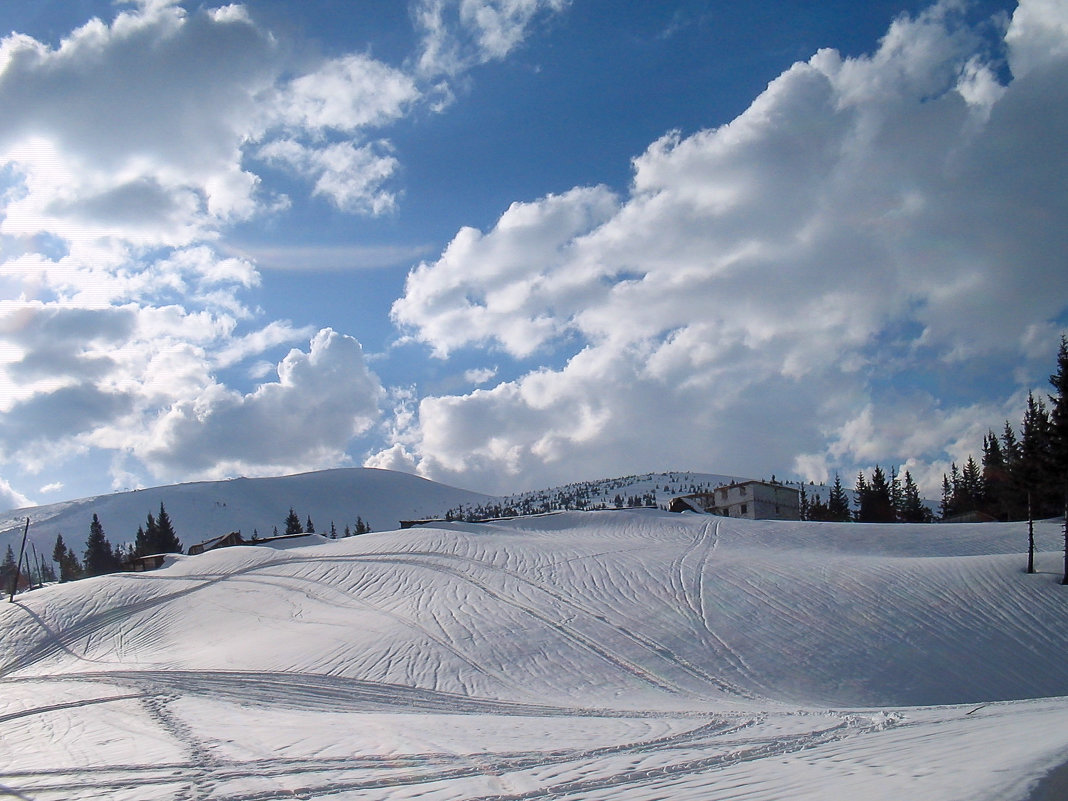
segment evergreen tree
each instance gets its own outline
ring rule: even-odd
[[[904,476],[904,480],[901,493],[902,497],[900,513],[900,518],[903,522],[920,523],[930,523],[933,515],[921,499],[918,488],[911,476],[910,471],[906,470]]]
[[[860,506],[858,510],[858,520],[862,522],[896,522],[896,514],[892,502],[890,485],[881,467],[877,465],[874,469],[871,481],[865,484],[865,491],[862,495]]]
[[[1020,442],[1020,477],[1023,490],[1031,492],[1036,516],[1041,517],[1055,514],[1059,511],[1057,502],[1051,503],[1051,485],[1049,481],[1050,455],[1050,426],[1049,415],[1043,402],[1034,398],[1033,393],[1029,393],[1027,405],[1024,416]]]
[[[1021,473],[1021,455],[1020,446],[1014,428],[1006,419],[1001,437],[1001,451],[1007,476],[1004,500],[1008,520],[1021,520],[1027,518],[1027,502],[1026,497],[1027,489],[1024,485]]]
[[[1059,492],[1062,499],[1068,495],[1068,338],[1062,335],[1057,360],[1057,371],[1048,378],[1055,391],[1049,398],[1051,404],[1048,425],[1048,441],[1051,482],[1055,493]]]
[[[60,566],[60,581],[64,582],[80,578],[82,574],[81,566],[74,552],[65,545],[61,534],[58,534],[56,542],[54,546],[52,558]]]
[[[140,540],[135,539],[135,555],[142,556],[159,553],[158,549],[160,542],[159,531],[156,520],[153,515],[149,512],[145,527],[139,529]]]
[[[814,499],[810,500],[808,506],[808,520],[813,521],[832,521],[832,517],[827,503],[823,502],[821,495],[817,493]]]
[[[836,473],[835,480],[830,492],[827,508],[828,510],[828,519],[835,522],[848,522],[851,518],[851,513],[849,501],[847,494],[840,480],[840,476]]]
[[[945,520],[955,513],[953,503],[953,492],[951,483],[947,475],[943,473],[942,489],[940,507],[940,516],[942,520]],[[956,470],[955,463],[952,469]]]
[[[285,535],[304,534],[304,529],[299,518],[292,507],[291,507],[285,521]]]
[[[1064,568],[1062,584],[1068,584],[1068,337],[1062,335],[1057,360],[1057,371],[1048,378],[1056,393],[1050,396],[1051,410],[1049,418],[1049,454],[1051,497],[1059,497],[1064,518]]]
[[[8,544],[3,562],[0,565],[0,591],[6,594],[12,592],[15,588],[12,586],[15,580],[17,571],[16,561],[12,546]]]
[[[85,574],[90,577],[115,572],[118,568],[111,545],[105,536],[103,528],[95,512],[90,525],[90,532],[87,539],[83,562]]]
[[[153,553],[183,553],[182,545],[176,534],[169,516],[161,501],[159,515],[156,521],[156,549]]]
[[[337,539],[337,531],[333,520],[331,520],[330,527],[329,535],[330,539]]]
[[[865,475],[862,470],[858,474],[854,490],[854,503],[856,507],[855,519],[858,521],[863,521],[863,510],[868,502],[870,492]]]
[[[982,474],[978,465],[970,454],[961,475],[959,490],[959,503],[958,512],[973,512],[981,509],[984,505]]]
[[[889,489],[890,501],[894,516],[895,521],[901,520],[901,511],[903,504],[903,493],[901,479],[899,475],[897,466],[892,466],[890,472]]]
[[[993,431],[989,431],[984,438],[982,464],[982,490],[984,498],[984,511],[1003,521],[1009,520],[1008,510],[1011,492],[1008,470],[1000,443]]]
[[[309,514],[304,530],[304,533],[315,533],[314,525]]]

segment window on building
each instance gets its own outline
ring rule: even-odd
[[[743,516],[747,514],[747,504],[741,504],[740,509],[740,516]]]

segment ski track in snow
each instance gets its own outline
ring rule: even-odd
[[[570,515],[377,535],[293,550],[233,549],[180,560],[166,571],[89,580],[26,594],[0,611],[4,648],[0,661],[0,795],[47,801],[66,799],[258,801],[299,798],[501,801],[591,799],[850,798],[1024,799],[1028,782],[1068,754],[1068,698],[1014,702],[1002,699],[1068,694],[1067,594],[1048,573],[1025,576],[991,527],[906,529],[789,527],[644,512]],[[1048,549],[1039,564],[1055,563]]]

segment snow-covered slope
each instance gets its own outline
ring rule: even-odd
[[[407,473],[365,468],[349,468],[278,477],[189,483],[113,494],[14,511],[0,516],[0,551],[11,543],[17,553],[26,517],[31,519],[30,537],[42,558],[51,555],[57,534],[62,534],[66,544],[81,557],[93,513],[97,514],[112,545],[133,542],[138,527],[144,524],[148,514],[158,514],[162,502],[184,547],[233,531],[241,531],[246,538],[270,536],[276,526],[282,533],[285,519],[291,506],[304,522],[310,516],[319,533],[328,533],[332,521],[340,535],[346,526],[354,527],[358,516],[375,530],[395,529],[400,520],[437,516],[456,504],[472,505],[484,502],[488,496],[436,483]]]
[[[755,522],[632,510],[558,514],[487,524],[447,524],[290,548],[240,547],[173,559],[158,572],[101,577],[26,593],[0,610],[0,783],[26,798],[388,799],[825,799],[1023,799],[1033,781],[1068,755],[1068,589],[1059,585],[1060,529],[1054,522],[1038,524],[1038,574],[1023,573],[1024,525],[894,526]]]

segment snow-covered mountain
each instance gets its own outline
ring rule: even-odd
[[[17,552],[27,516],[31,522],[29,539],[42,559],[51,555],[57,534],[63,534],[64,542],[81,557],[93,513],[97,514],[112,545],[133,542],[137,530],[163,503],[184,547],[234,531],[241,531],[246,538],[271,536],[276,527],[282,533],[286,516],[291,506],[303,522],[310,517],[318,533],[328,533],[332,522],[340,537],[346,526],[354,528],[358,517],[376,531],[396,528],[401,520],[444,517],[449,511],[489,518],[503,513],[524,514],[563,509],[584,509],[614,506],[617,496],[625,501],[644,498],[663,505],[672,497],[744,479],[732,476],[686,472],[651,473],[585,482],[506,496],[490,496],[444,485],[405,473],[367,468],[347,468],[276,477],[197,482],[116,493],[7,512],[0,516],[0,552],[10,544]]]
[[[1054,520],[1037,524],[1038,573],[1025,574],[1026,524],[886,525],[759,522],[644,510],[559,513],[492,523],[448,523],[282,549],[246,546],[174,558],[160,571],[99,577],[25,593],[0,609],[0,785],[17,797],[40,799],[412,799],[680,801],[850,798],[1023,801],[1036,780],[1068,755],[1068,588],[1060,586],[1061,528]]]
[[[358,516],[375,530],[395,529],[400,520],[438,516],[451,506],[483,504],[490,496],[451,487],[405,473],[367,468],[349,468],[278,477],[199,482],[123,492],[8,512],[0,517],[0,551],[11,543],[17,552],[26,518],[31,521],[29,538],[43,558],[51,553],[57,534],[62,534],[66,544],[81,557],[93,513],[97,514],[112,545],[133,542],[138,528],[164,505],[184,547],[233,531],[241,531],[246,538],[271,536],[276,526],[281,533],[291,506],[304,522],[310,516],[317,532],[327,533],[332,521],[339,533],[355,524]]]

